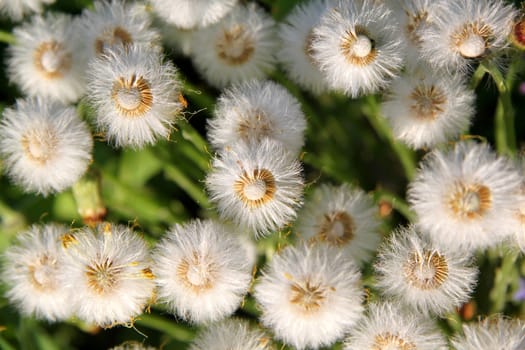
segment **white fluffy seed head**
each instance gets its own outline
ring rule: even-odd
[[[143,5],[117,0],[106,1],[99,0],[95,1],[93,10],[89,10],[85,9],[80,20],[80,25],[84,33],[85,50],[83,54],[90,58],[103,55],[112,50],[116,50],[129,47],[132,45],[141,45],[160,51],[160,36],[158,32],[151,27],[151,19],[149,13],[144,9]]]
[[[239,0],[153,0],[149,0],[156,14],[170,24],[183,29],[193,29],[199,27],[206,27],[219,21],[231,11],[236,5]]]
[[[426,65],[420,65],[414,70],[409,70],[401,76],[393,80],[386,98],[381,105],[382,113],[388,120],[393,130],[394,136],[415,149],[430,148],[458,137],[463,131],[467,129],[474,115],[475,107],[475,93],[469,89],[460,77],[449,74],[445,71],[431,69]]]
[[[235,84],[224,90],[218,101],[215,111],[215,118],[208,120],[208,138],[215,149],[220,150],[236,142],[240,139],[246,142],[259,142],[265,138],[273,139],[280,142],[293,154],[298,154],[304,143],[304,132],[306,128],[306,121],[298,101],[282,86],[270,81],[250,81],[245,83]]]
[[[312,0],[312,1],[297,4],[283,22],[279,25],[278,34],[280,41],[280,48],[278,52],[277,57],[291,79],[300,86],[316,95],[323,93],[328,89],[325,79],[317,63],[312,55],[313,51],[312,46],[314,38],[313,29],[319,22],[321,16],[328,6],[328,1],[324,0]]]
[[[508,36],[512,29],[513,21],[516,16],[516,10],[513,5],[501,0],[493,1],[489,0],[471,1],[441,1],[432,26],[428,26],[422,33],[422,55],[432,66],[447,69],[453,72],[467,72],[475,61],[472,59],[497,58],[508,45]]]
[[[256,144],[237,143],[225,149],[212,163],[212,170],[207,176],[206,185],[212,201],[216,204],[222,218],[231,220],[236,224],[258,235],[264,235],[281,228],[296,217],[296,210],[302,203],[303,182],[301,165],[280,143],[264,138],[260,143]],[[264,181],[265,192],[260,191]]]
[[[196,31],[193,40],[200,44],[194,46],[192,50],[192,59],[196,68],[211,85],[222,88],[230,84],[253,79],[262,79],[273,69],[275,59],[273,55],[277,47],[277,42],[275,36],[275,22],[265,11],[256,4],[236,6],[231,12],[218,23]]]
[[[375,265],[377,273],[377,286],[385,295],[426,315],[443,315],[460,306],[469,299],[476,282],[477,270],[472,264],[470,255],[458,250],[451,251],[433,246],[426,237],[422,237],[413,226],[399,229],[393,233],[389,240],[382,245],[378,253],[378,259]]]
[[[196,323],[200,323],[220,320],[232,314],[239,306],[244,295],[248,290],[251,277],[252,266],[249,261],[248,257],[239,240],[223,226],[217,222],[208,220],[206,221],[194,220],[183,225],[175,225],[168,232],[165,238],[158,243],[154,254],[155,264],[153,270],[156,277],[159,298],[168,304],[170,311],[188,321]]]
[[[182,105],[180,101],[180,84],[176,69],[170,61],[166,61],[160,53],[153,50],[149,50],[143,46],[132,45],[125,50],[108,51],[106,55],[98,57],[91,61],[88,79],[88,94],[89,100],[96,110],[96,121],[100,130],[106,133],[107,138],[117,146],[130,146],[136,148],[141,148],[148,144],[153,144],[160,137],[167,138],[172,126],[181,115]]]
[[[66,258],[67,267],[63,275],[65,285],[75,291],[71,297],[71,302],[75,305],[77,317],[86,322],[95,324],[102,327],[110,327],[122,324],[132,324],[135,317],[141,314],[144,309],[152,300],[155,283],[152,271],[148,248],[143,238],[126,226],[103,223],[94,228],[86,228],[68,233],[61,238]]]
[[[19,86],[23,92],[31,96],[38,96],[66,103],[76,102],[85,92],[85,81],[84,76],[86,68],[86,60],[79,45],[82,43],[80,31],[76,21],[72,19],[70,15],[48,13],[45,17],[35,16],[29,21],[14,29],[15,43],[9,46],[7,63],[10,80]]]
[[[444,350],[448,349],[446,341],[440,330],[433,320],[417,313],[413,313],[394,302],[386,301],[388,302],[378,302],[369,304],[366,316],[360,319],[356,326],[351,330],[350,335],[345,342],[344,350]]]
[[[362,264],[370,260],[378,245],[380,240],[379,230],[380,222],[376,208],[372,200],[363,190],[345,184],[340,186],[322,185],[314,190],[312,194],[298,214],[298,218],[294,226],[299,238],[306,241],[331,245],[343,251],[358,264]]]
[[[363,292],[360,285],[360,273],[354,263],[340,252],[327,245],[313,245],[301,244],[296,247],[289,246],[273,257],[267,266],[255,287],[255,297],[262,310],[261,323],[271,329],[278,339],[299,349],[327,346],[342,338],[356,322],[362,314]]]
[[[403,50],[404,46],[397,22],[391,12],[386,5],[380,2],[368,0],[359,1],[341,0],[335,6],[327,9],[322,16],[319,25],[314,28],[312,47],[314,60],[318,63],[322,72],[331,88],[342,91],[352,97],[357,97],[364,94],[372,93],[388,85],[391,78],[397,75],[403,63],[404,54]]]
[[[199,333],[194,340],[189,349],[192,350],[209,350],[207,349],[222,350],[240,349],[247,350],[269,350],[273,349],[271,338],[263,332],[250,326],[247,321],[233,318],[230,318],[210,325]]]
[[[471,250],[493,246],[514,234],[516,229],[514,218],[515,210],[518,206],[519,197],[522,180],[516,169],[508,159],[496,155],[487,144],[478,144],[474,142],[458,142],[452,150],[435,150],[425,158],[413,182],[409,185],[408,198],[412,208],[418,216],[418,222],[423,232],[428,234],[436,246],[450,249]]]
[[[20,21],[25,15],[33,13],[41,13],[43,10],[43,6],[47,4],[51,4],[55,2],[55,0],[0,0],[0,14],[8,17],[12,20],[16,21]]]
[[[70,302],[70,291],[62,282],[61,276],[64,270],[65,265],[60,243],[60,236],[69,231],[68,227],[56,224],[49,224],[41,226],[35,226],[17,235],[17,242],[6,250],[3,257],[2,280],[6,282],[8,287],[6,295],[11,302],[24,314],[51,321],[63,320],[71,316],[73,312],[73,308]]]
[[[10,178],[27,192],[35,192],[45,195],[63,190],[73,185],[85,172],[91,159],[93,140],[87,125],[78,116],[74,107],[66,107],[58,103],[38,98],[31,98],[24,100],[18,100],[14,108],[5,108],[0,126],[0,154],[3,158],[5,167]]]
[[[510,319],[500,315],[495,315],[478,322],[463,325],[463,333],[453,337],[450,343],[455,350],[472,350],[509,349],[516,350],[525,348],[525,325],[522,320],[516,319]]]

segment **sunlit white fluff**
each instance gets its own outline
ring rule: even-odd
[[[432,25],[434,18],[439,10],[439,4],[441,0],[391,0],[389,3],[391,9],[400,25],[402,35],[406,44],[406,65],[411,68],[419,64],[424,60],[421,54],[422,36],[425,29]]]
[[[422,65],[415,71],[410,70],[394,80],[391,85],[386,99],[381,106],[383,115],[388,119],[393,130],[394,136],[415,149],[426,148],[431,148],[441,143],[457,138],[462,132],[466,131],[474,114],[475,106],[475,93],[467,87],[461,77],[442,71],[432,69],[426,65]]]
[[[376,278],[377,286],[386,296],[393,297],[396,301],[412,307],[416,312],[428,315],[443,315],[466,302],[469,298],[476,284],[477,268],[472,265],[472,259],[470,255],[463,251],[438,248],[432,245],[426,237],[422,237],[413,226],[399,229],[380,247],[375,268],[378,274]]]
[[[216,117],[208,120],[208,138],[213,147],[219,150],[236,142],[240,139],[246,142],[259,142],[266,137],[281,142],[290,153],[295,154],[299,153],[304,143],[304,132],[306,128],[306,120],[297,99],[282,86],[270,81],[250,81],[245,83],[235,84],[224,90],[219,98],[214,113]]]
[[[506,318],[506,316],[499,315],[495,315],[478,322],[463,324],[463,333],[454,336],[451,341],[452,349],[457,350],[492,350],[494,349],[517,350],[525,348],[525,325],[522,320]]]
[[[61,277],[64,267],[64,262],[60,242],[60,236],[69,231],[68,227],[56,224],[48,224],[40,226],[33,226],[27,230],[17,235],[17,241],[6,249],[3,258],[2,279],[7,285],[6,297],[24,314],[51,321],[64,320],[72,315],[73,309],[70,300],[70,292],[61,281]]]
[[[222,218],[231,220],[243,228],[250,230],[257,235],[264,235],[281,228],[295,218],[297,209],[302,203],[303,182],[301,165],[281,144],[273,140],[264,139],[256,145],[237,143],[223,150],[218,157],[213,160],[212,169],[206,179],[206,186],[210,195],[210,199],[215,203]]]
[[[320,70],[319,66],[312,55],[313,33],[313,29],[319,22],[321,16],[328,8],[327,0],[310,0],[309,2],[297,4],[283,22],[279,25],[278,34],[280,41],[280,48],[277,54],[277,58],[284,68],[289,77],[296,83],[305,89],[317,95],[327,91],[328,87],[323,75]]]
[[[325,243],[340,248],[359,265],[369,261],[378,246],[380,239],[379,230],[380,222],[376,207],[370,197],[362,190],[346,184],[339,186],[333,186],[324,184],[314,189],[311,196],[299,212],[297,221],[294,226],[299,238],[312,242]]]
[[[512,163],[507,159],[496,154],[488,144],[479,144],[472,141],[463,141],[456,144],[452,149],[436,150],[429,154],[422,162],[414,180],[409,184],[408,199],[412,209],[416,212],[422,232],[429,234],[435,245],[455,249],[471,250],[493,246],[514,234],[516,226],[513,219],[521,186],[521,178]]]
[[[14,107],[6,108],[3,112],[3,117],[0,124],[0,154],[3,159],[3,165],[9,177],[26,192],[36,192],[44,195],[62,191],[71,186],[84,174],[92,158],[91,154],[93,143],[92,137],[87,124],[79,118],[74,107],[67,107],[55,102],[48,101],[38,98],[18,100]]]
[[[84,77],[87,63],[80,46],[82,42],[80,33],[77,24],[69,15],[48,13],[45,17],[35,16],[28,22],[14,28],[13,32],[16,42],[8,47],[8,55],[7,64],[10,80],[17,84],[26,95],[45,97],[65,103],[75,102],[83,95],[85,88],[85,81]]]
[[[141,314],[144,309],[151,301],[153,297],[154,282],[148,248],[143,238],[126,226],[107,223],[103,223],[94,228],[86,228],[66,234],[61,238],[66,258],[66,268],[63,275],[64,281],[67,287],[74,291],[71,296],[71,301],[75,306],[77,317],[85,322],[95,324],[102,327],[110,327],[122,324],[133,324],[134,318]]]
[[[149,0],[156,14],[169,23],[183,29],[192,29],[198,27],[206,27],[219,21],[232,10],[237,3],[237,0]]]
[[[368,0],[340,0],[335,7],[331,8],[322,15],[320,23],[313,31],[314,36],[312,44],[313,57],[319,65],[330,87],[341,91],[354,98],[366,94],[373,93],[386,86],[393,77],[397,75],[404,62],[404,45],[398,24],[391,12],[386,5],[378,1]]]
[[[94,9],[84,9],[82,16],[79,22],[84,33],[85,55],[90,58],[104,54],[109,50],[113,50],[124,47],[128,47],[134,44],[147,46],[151,48],[159,49],[160,43],[160,36],[158,32],[151,27],[151,18],[149,13],[145,10],[144,5],[137,3],[127,2],[123,0],[94,0]]]
[[[274,53],[277,48],[277,41],[275,35],[275,22],[264,10],[254,3],[237,6],[224,18],[218,23],[196,31],[193,40],[199,44],[192,47],[192,57],[195,67],[210,84],[218,88],[222,88],[232,83],[253,79],[262,79],[273,69],[275,60]]]
[[[440,330],[433,320],[417,313],[410,312],[394,302],[376,302],[368,305],[368,311],[365,317],[361,318],[346,340],[344,350],[374,350],[385,349],[410,350],[414,349],[421,350],[444,350],[448,349],[446,341]]]
[[[271,342],[271,338],[262,331],[250,326],[248,322],[244,320],[232,318],[221,321],[210,325],[205,329],[198,333],[196,337],[190,346],[189,350],[207,350],[211,349],[218,350],[267,350],[274,349]]]
[[[493,58],[501,54],[501,50],[508,46],[508,36],[513,26],[513,21],[516,15],[516,10],[512,4],[501,0],[454,0],[450,1],[440,1],[439,10],[433,21],[433,25],[424,30],[421,35],[423,56],[430,62],[432,66],[444,68],[453,71],[465,72],[469,70],[476,60],[488,57]]]
[[[160,138],[167,138],[172,130],[172,126],[180,116],[182,105],[179,99],[180,93],[180,84],[177,74],[177,69],[157,51],[149,50],[143,46],[134,45],[125,50],[108,51],[106,55],[97,58],[91,61],[88,79],[88,97],[96,112],[96,122],[100,130],[104,132],[108,140],[119,146],[130,146],[136,148],[140,148],[148,144],[152,144]]]
[[[157,293],[160,300],[167,303],[170,311],[188,321],[198,323],[220,320],[232,314],[239,306],[249,286],[251,280],[252,266],[248,262],[248,256],[238,240],[219,223],[209,220],[204,221],[194,220],[182,225],[175,225],[170,229],[165,237],[157,245],[154,255],[155,262],[153,271],[155,275],[158,288]]]
[[[355,324],[363,312],[363,291],[360,284],[360,273],[354,263],[341,252],[327,245],[310,245],[302,244],[297,247],[289,246],[274,256],[267,266],[255,286],[255,297],[262,311],[260,320],[264,326],[270,328],[277,338],[298,349],[313,348],[328,346],[343,337]]]
[[[51,4],[55,2],[55,0],[0,0],[0,15],[6,16],[15,21],[21,20],[24,15],[32,13],[38,13],[42,12],[44,5]]]

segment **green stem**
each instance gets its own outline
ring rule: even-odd
[[[194,333],[190,328],[185,327],[173,320],[169,320],[157,315],[149,314],[142,314],[135,322],[136,325],[145,327],[159,331],[168,335],[177,340],[184,342],[190,342],[194,337]]]
[[[15,37],[12,33],[0,30],[0,42],[6,43],[9,44],[14,44],[16,41]]]
[[[377,202],[383,200],[389,202],[392,206],[392,208],[398,211],[402,215],[410,222],[416,222],[416,215],[410,208],[406,201],[405,201],[400,197],[386,190],[382,189],[376,189],[374,192],[374,196]]]
[[[164,171],[166,176],[177,184],[198,204],[203,208],[209,208],[210,206],[208,199],[202,187],[194,183],[194,181],[187,176],[179,169],[177,167],[167,163],[164,166]]]
[[[386,119],[380,115],[379,108],[376,96],[372,95],[366,97],[366,105],[363,109],[363,112],[367,117],[370,123],[380,137],[384,140],[388,142],[398,157],[401,163],[408,181],[410,181],[414,178],[416,170],[416,164],[414,152],[401,143],[395,140],[390,127]]]
[[[518,272],[516,268],[516,263],[518,256],[518,252],[515,250],[510,250],[504,253],[500,267],[497,268],[495,272],[494,285],[490,293],[491,307],[491,313],[497,313],[502,312],[505,306],[510,286],[518,280]]]

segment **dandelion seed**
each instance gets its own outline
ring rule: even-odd
[[[264,235],[280,228],[295,218],[297,209],[302,202],[303,182],[300,163],[292,157],[280,144],[275,141],[264,139],[256,147],[252,147],[248,144],[238,143],[223,151],[220,156],[213,161],[212,170],[205,181],[212,200],[217,206],[222,218],[231,220],[245,229],[251,230],[257,235]]]
[[[72,315],[73,309],[70,303],[70,291],[64,285],[61,280],[65,265],[64,258],[62,254],[59,237],[70,230],[65,226],[54,224],[49,224],[41,226],[33,226],[25,232],[18,234],[16,243],[8,248],[5,253],[2,274],[2,278],[8,286],[6,296],[13,303],[26,315],[33,315],[38,318],[50,321],[64,320]]]
[[[400,229],[392,234],[391,238],[380,248],[375,268],[378,274],[377,279],[377,285],[385,295],[389,296],[427,315],[442,315],[460,306],[468,300],[476,282],[477,270],[471,263],[471,257],[463,251],[451,251],[434,247],[426,238],[420,236],[413,226]]]
[[[27,192],[35,192],[45,195],[55,192],[59,192],[73,185],[85,172],[91,159],[93,140],[87,125],[79,118],[74,107],[66,107],[58,103],[44,100],[39,98],[31,98],[24,100],[17,100],[15,108],[5,108],[0,128],[0,153],[4,160],[5,167],[10,178]]]
[[[72,302],[76,305],[76,315],[84,321],[103,327],[111,327],[115,325],[132,323],[134,317],[138,316],[152,299],[154,286],[154,276],[151,269],[149,254],[145,241],[140,236],[124,226],[105,223],[99,225],[95,228],[86,228],[63,236],[62,243],[65,251],[67,267],[64,276],[65,283],[76,292],[72,294]]]
[[[303,244],[297,247],[287,247],[272,258],[255,287],[255,297],[262,310],[261,322],[273,331],[277,338],[298,349],[328,346],[344,336],[360,317],[363,310],[361,303],[363,295],[360,285],[360,274],[355,265],[340,252],[327,245],[310,246]]]
[[[214,119],[209,120],[208,137],[212,145],[219,150],[236,142],[240,139],[246,142],[258,143],[265,138],[273,139],[280,142],[293,154],[298,154],[304,143],[304,132],[306,128],[306,121],[298,101],[283,87],[270,81],[252,81],[234,85],[224,91],[217,103]]]

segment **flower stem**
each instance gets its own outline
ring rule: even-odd
[[[17,41],[12,33],[0,30],[0,42],[6,43],[9,44],[13,44]]]

